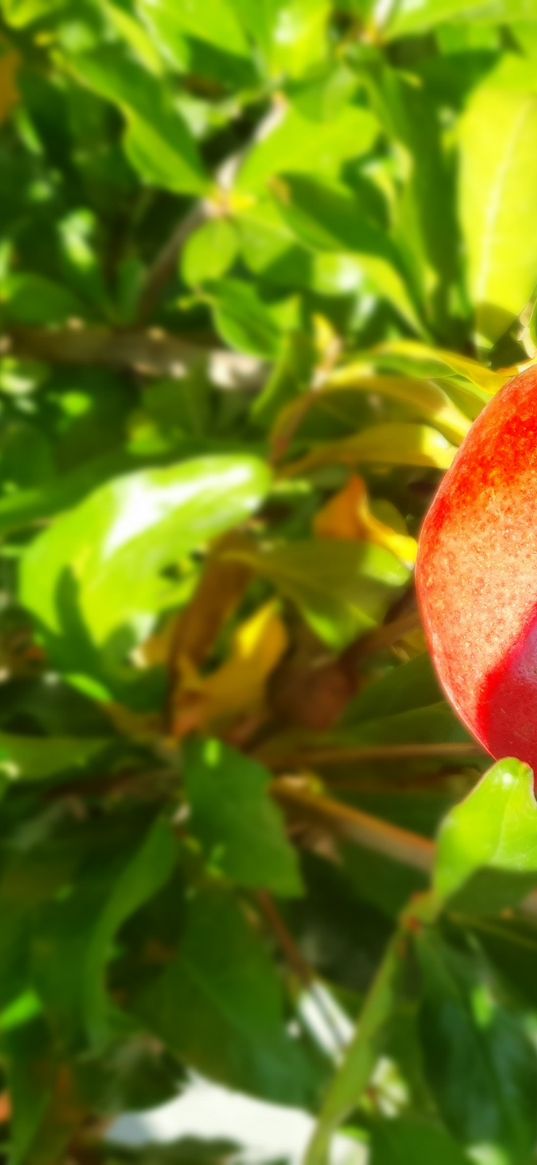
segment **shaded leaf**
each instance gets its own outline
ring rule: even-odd
[[[254,930],[240,905],[224,889],[208,888],[192,897],[179,954],[175,960],[140,997],[137,1008],[155,1032],[174,1050],[205,1075],[248,1093],[260,1094],[266,1099],[289,1105],[309,1104],[314,1099],[319,1080],[318,1066],[307,1057],[303,1048],[288,1035],[284,1022],[281,989],[275,968],[260,937]]]
[[[430,1161],[437,1165],[468,1165],[469,1159],[441,1126],[415,1118],[406,1117],[386,1120],[374,1126],[372,1137],[370,1165],[406,1165],[411,1162],[423,1162]]]
[[[489,984],[481,977],[475,963],[448,947],[432,932],[418,937],[417,948],[423,983],[420,1027],[427,1074],[441,1113],[449,1129],[460,1142],[475,1152],[481,1146],[489,1146],[496,1159],[529,1162],[537,1133],[537,1120],[534,1099],[537,1082],[537,1058],[533,1046],[517,1018],[499,1005]]]
[[[79,55],[70,62],[70,66],[81,80],[100,96],[116,105],[125,116],[128,125],[126,148],[129,159],[145,180],[172,191],[199,194],[207,190],[207,179],[195,141],[185,122],[164,91],[150,75],[116,50],[100,48],[98,55]]]
[[[273,548],[235,552],[233,556],[246,563],[262,576],[270,580],[277,589],[294,603],[317,636],[334,650],[341,650],[359,635],[381,621],[389,604],[408,579],[408,572],[390,551],[370,543],[337,542],[319,539],[307,542],[295,542]]]
[[[281,812],[269,795],[270,773],[241,754],[214,739],[188,743],[185,758],[185,775],[187,792],[191,808],[191,825],[193,833],[201,841],[208,862],[240,885],[270,890],[283,896],[300,894],[302,887],[296,855],[286,838]]]

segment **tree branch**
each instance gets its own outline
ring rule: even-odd
[[[134,371],[152,377],[168,376],[179,380],[194,368],[206,368],[209,379],[219,388],[252,390],[259,387],[263,379],[264,363],[256,358],[195,344],[159,329],[117,331],[101,326],[86,326],[76,322],[62,328],[14,328],[4,335],[0,343],[0,353],[45,361],[53,364],[94,365]]]

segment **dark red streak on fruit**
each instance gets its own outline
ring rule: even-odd
[[[476,421],[441,484],[422,529],[417,570],[418,599],[433,658],[443,688],[464,723],[494,757],[513,755],[537,768],[537,370],[531,369],[509,382]]]

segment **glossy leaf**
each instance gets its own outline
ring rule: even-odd
[[[191,810],[191,829],[201,843],[208,863],[240,885],[270,890],[279,895],[295,895],[301,891],[301,880],[295,853],[286,838],[280,811],[270,797],[269,788],[270,774],[258,765],[214,739],[188,745],[185,757],[185,779]]]
[[[86,673],[105,683],[127,677],[125,660],[130,648],[150,631],[156,612],[175,602],[180,591],[177,581],[166,579],[165,568],[180,564],[191,551],[204,547],[211,538],[247,518],[262,502],[270,480],[265,466],[254,458],[225,456],[188,461],[174,468],[142,471],[116,479],[90,495],[79,507],[67,513],[32,543],[23,559],[21,574],[21,600],[37,619],[60,664],[75,678]],[[105,653],[98,661],[97,648]]]
[[[537,812],[533,790],[533,773],[523,762],[511,759],[498,762],[490,769],[467,797],[449,813],[442,824],[439,836],[435,888],[442,902],[449,902],[475,913],[491,914],[520,900],[537,884]]]
[[[536,285],[537,250],[532,244],[532,220],[530,208],[537,193],[537,98],[529,85],[525,88],[519,84],[508,85],[500,74],[492,74],[474,93],[462,122],[460,134],[461,164],[460,193],[460,214],[467,252],[468,289],[475,305],[475,329],[482,343],[490,345],[503,334],[525,307]]]

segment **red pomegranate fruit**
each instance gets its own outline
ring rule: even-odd
[[[537,369],[528,369],[506,384],[475,422],[441,484],[425,520],[421,534],[417,568],[417,592],[424,625],[435,667],[445,693],[465,725],[495,758],[512,756],[529,763],[537,773]]]

